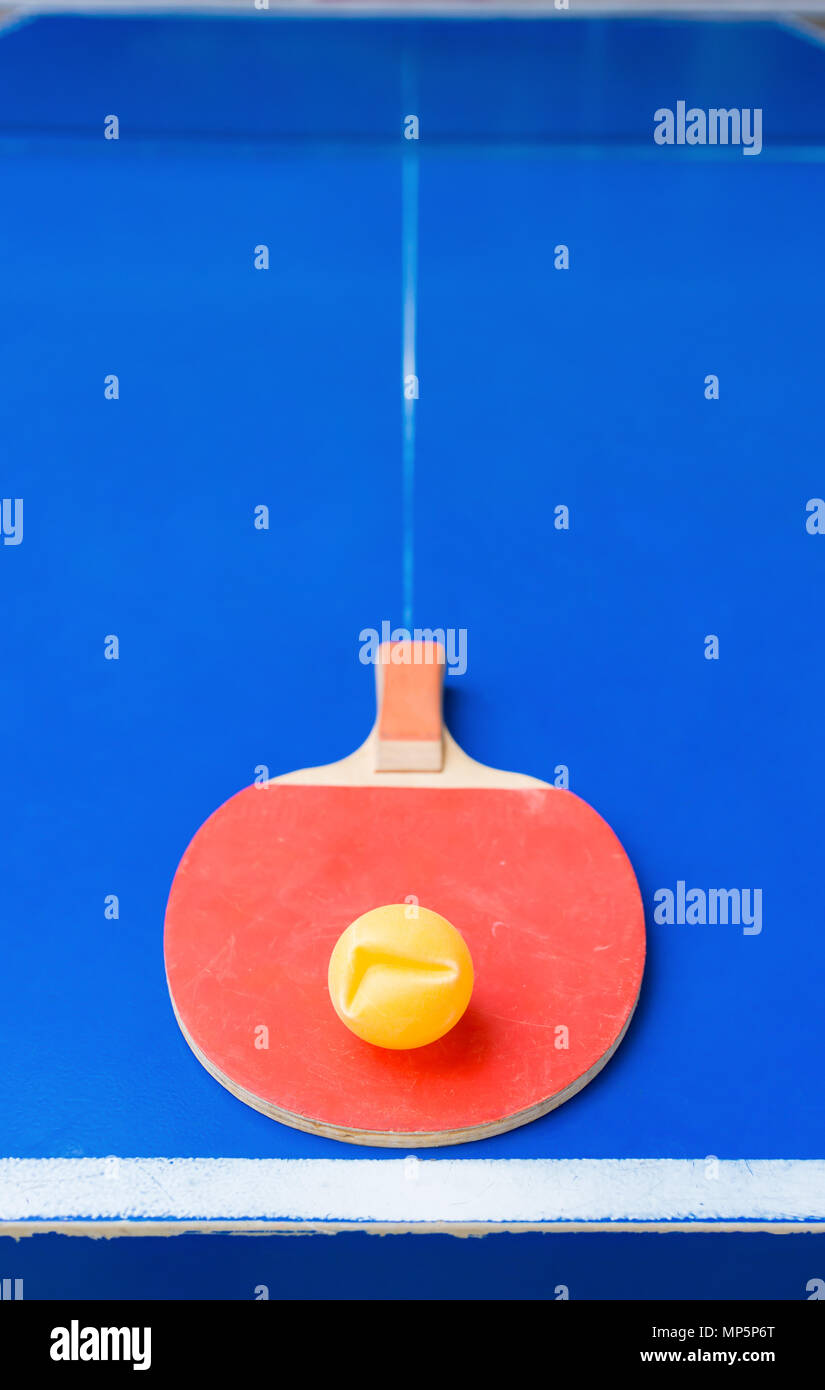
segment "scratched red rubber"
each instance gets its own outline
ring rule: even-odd
[[[633,870],[614,832],[588,804],[563,789],[368,788],[278,785],[246,788],[221,806],[195,835],[178,868],[167,908],[164,949],[170,990],[184,1028],[210,1064],[261,1101],[321,1124],[408,1134],[486,1125],[535,1106],[572,1086],[612,1050],[631,1016],[640,987],[645,955],[643,909]],[[475,987],[469,1010],[453,1031],[435,1044],[407,1052],[379,1049],[353,1036],[336,1017],[327,993],[327,965],[333,946],[346,925],[370,908],[411,898],[447,917],[465,935],[475,966]],[[259,1026],[268,1028],[269,1048],[254,1046]]]

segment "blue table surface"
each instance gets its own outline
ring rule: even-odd
[[[438,1157],[823,1157],[823,1050],[823,537],[807,533],[805,503],[824,494],[822,386],[825,52],[776,23],[279,21],[248,19],[39,19],[0,35],[0,133],[4,210],[0,223],[0,494],[25,500],[23,544],[0,547],[2,787],[0,1153],[24,1157],[101,1155],[380,1157],[282,1127],[236,1101],[200,1068],[177,1029],[166,992],[161,941],[165,901],[180,854],[201,821],[266,763],[272,775],[343,756],[361,741],[373,717],[370,674],[357,660],[361,628],[402,621],[401,180],[403,115],[419,112],[418,401],[413,542],[415,623],[468,630],[468,672],[448,679],[448,719],[459,741],[479,760],[551,779],[557,766],[615,828],[635,865],[648,912],[649,960],[638,1013],[615,1059],[578,1097],[531,1126]],[[764,153],[655,147],[652,112],[683,98],[696,105],[764,108]],[[763,930],[654,923],[653,894],[678,883],[763,890]],[[570,246],[570,271],[553,269],[555,244]],[[270,245],[270,271],[252,268],[257,244]],[[106,115],[119,115],[120,140],[101,138]],[[270,506],[270,530],[253,528],[255,505]],[[119,375],[120,400],[103,399],[106,374]],[[106,635],[119,635],[120,660],[103,660]],[[719,374],[720,400],[704,399],[706,374]],[[554,529],[556,505],[570,507],[570,530]],[[705,635],[719,636],[719,661],[705,660]],[[119,920],[104,917],[105,895],[119,895]]]

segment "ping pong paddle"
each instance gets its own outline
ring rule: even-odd
[[[352,1143],[406,1148],[453,1144],[494,1135],[533,1120],[574,1095],[604,1067],[626,1031],[638,997],[645,955],[643,907],[631,864],[612,829],[578,796],[529,776],[485,767],[465,754],[442,725],[443,649],[433,643],[384,643],[376,663],[378,719],[365,743],[341,762],[291,773],[235,794],[206,821],[187,848],[173,881],[165,921],[165,961],[171,1000],[186,1041],[212,1076],[244,1102],[287,1125]],[[390,1050],[365,1042],[342,1025],[326,991],[331,950],[347,925],[372,908],[393,903],[419,904],[446,917],[463,935],[472,956],[476,982],[468,1010],[448,1035],[415,1050]]]

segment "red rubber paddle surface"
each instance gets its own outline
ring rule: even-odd
[[[177,870],[166,914],[165,953],[170,991],[183,1027],[214,1068],[257,1099],[313,1122],[358,1129],[413,1134],[488,1124],[527,1109],[570,1087],[614,1046],[634,1009],[644,965],[644,913],[632,867],[612,830],[587,803],[562,789],[424,789],[274,784],[247,788],[222,805],[195,835]],[[465,937],[473,959],[476,985],[468,1011],[447,1037],[421,1049],[389,1052],[354,1037],[337,1018],[327,993],[327,963],[338,936],[357,916],[378,905],[403,902],[411,896],[446,917]],[[260,1026],[268,1028],[268,1049],[255,1046]]]

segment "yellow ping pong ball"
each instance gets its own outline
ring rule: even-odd
[[[461,1018],[469,1003],[473,986],[473,967],[469,951],[461,934],[442,916],[416,904],[393,904],[372,909],[352,922],[338,939],[330,957],[328,979],[330,998],[341,1021],[360,1039],[387,1049],[410,1049],[424,1046],[445,1035]]]

